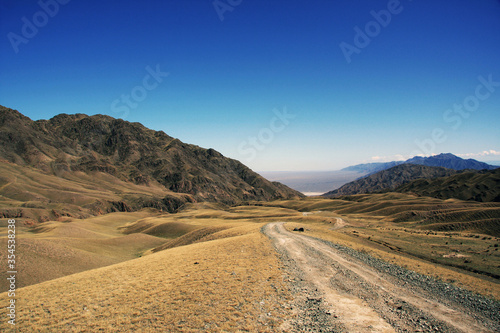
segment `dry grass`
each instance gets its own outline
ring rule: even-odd
[[[459,267],[461,263],[475,269],[496,274],[500,261],[498,250],[499,239],[492,236],[461,232],[438,232],[418,229],[424,226],[420,221],[394,222],[392,216],[376,215],[383,211],[399,215],[402,206],[418,206],[467,209],[468,203],[419,198],[396,194],[385,194],[378,197],[360,196],[353,200],[311,199],[261,203],[252,206],[228,207],[216,204],[189,204],[176,214],[158,214],[148,210],[132,213],[116,213],[80,220],[51,221],[40,225],[34,233],[20,226],[19,281],[23,285],[38,283],[18,290],[18,332],[79,332],[88,331],[123,332],[180,331],[184,332],[257,331],[275,331],[287,315],[286,302],[289,296],[283,282],[278,258],[268,240],[259,230],[266,222],[287,221],[287,228],[306,226],[306,234],[351,247],[418,272],[435,277],[500,300],[499,280],[476,274]],[[334,227],[338,216],[350,223],[339,229]],[[5,242],[5,227],[0,225],[0,241]],[[397,208],[376,200],[393,200]],[[5,316],[5,307],[1,307],[0,316]],[[361,211],[353,210],[357,204]],[[340,215],[339,211],[351,211]]]
[[[58,176],[46,174],[36,169],[30,167],[17,165],[1,160],[0,165],[0,174],[7,176],[0,178],[0,211],[9,213],[10,216],[19,216],[21,213],[25,220],[34,223],[41,221],[47,221],[54,217],[54,209],[60,215],[68,215],[80,218],[95,215],[96,202],[121,201],[128,198],[132,201],[138,198],[162,198],[166,196],[183,196],[166,189],[161,185],[153,181],[148,185],[139,185],[124,181],[105,173],[99,172],[85,173],[76,171],[63,173]]]
[[[34,233],[24,227],[18,238],[19,242],[43,244],[44,248],[19,253],[19,281],[41,282],[18,290],[18,332],[89,331],[129,332],[168,331],[250,331],[275,331],[284,318],[287,292],[283,285],[279,261],[267,238],[259,232],[263,222],[279,221],[286,217],[295,218],[303,215],[293,210],[250,206],[229,208],[202,204],[193,204],[176,214],[155,214],[150,211],[130,213],[115,213],[87,219],[62,222],[52,221],[40,225]],[[168,243],[172,248],[152,254],[152,249]],[[145,234],[153,230],[166,239]],[[26,272],[35,272],[35,277],[26,278]],[[64,275],[69,275],[45,282],[40,281]],[[109,266],[80,272],[101,265]],[[128,260],[116,264],[112,260]],[[138,255],[146,255],[133,260]]]
[[[67,219],[63,222],[59,221],[50,221],[42,223],[34,228],[23,227],[22,220],[18,220],[19,231],[17,235],[19,246],[17,251],[19,266],[19,287],[27,286],[60,277],[121,262],[169,248],[216,239],[241,235],[247,232],[247,225],[263,222],[279,221],[286,217],[302,216],[298,212],[287,209],[248,206],[228,208],[223,206],[211,204],[193,204],[176,214],[161,214],[147,210],[125,213],[113,213],[85,219]],[[0,226],[0,246],[6,247],[6,223]],[[2,271],[0,275],[0,291],[7,290],[6,272]],[[6,252],[0,252],[0,260],[5,261]]]
[[[145,251],[165,243],[165,239],[143,234],[137,234],[125,235],[118,229],[120,225],[143,218],[152,213],[147,211],[130,213],[114,213],[96,217],[68,222],[52,221],[40,224],[34,231],[23,225],[21,220],[17,221],[16,238],[17,243],[16,250],[18,273],[18,287],[23,287],[64,276],[137,258]],[[3,250],[7,248],[6,228],[3,224],[0,228],[0,245]],[[0,290],[3,291],[7,289],[6,271],[2,270],[0,274]],[[0,251],[0,262],[6,262],[6,251]]]
[[[254,224],[239,229],[242,235],[174,248],[134,260],[49,281],[18,290],[18,332],[90,332],[150,332],[154,331],[211,332],[231,331],[274,332],[284,319],[284,301],[287,296],[282,280],[278,259],[267,238],[260,233],[260,225]],[[5,317],[5,307],[1,307],[0,316]],[[5,320],[1,324],[5,330]]]

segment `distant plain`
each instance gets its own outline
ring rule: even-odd
[[[336,189],[347,183],[364,176],[365,173],[338,170],[336,171],[276,171],[258,172],[264,177],[272,181],[278,181],[308,196],[320,195],[332,190]]]

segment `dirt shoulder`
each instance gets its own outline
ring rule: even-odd
[[[285,230],[282,223],[270,223],[263,228],[264,232],[272,241],[274,246],[281,256],[294,287],[295,299],[294,314],[287,324],[290,331],[303,331],[313,327],[315,331],[360,332],[410,332],[426,331],[449,332],[488,332],[500,330],[500,303],[474,294],[456,287],[372,257],[346,247]]]

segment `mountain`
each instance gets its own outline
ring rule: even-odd
[[[456,170],[463,170],[467,169],[476,170],[484,170],[482,169],[492,170],[498,167],[472,159],[463,159],[452,154],[448,153],[441,154],[428,157],[421,157],[417,156],[405,161],[396,161],[381,163],[377,163],[359,164],[342,169],[342,171],[350,171],[363,172],[368,174],[372,174],[384,170],[388,169],[401,164],[415,164],[436,167],[443,167]]]
[[[393,161],[391,162],[382,162],[372,163],[360,164],[352,166],[351,166],[341,169],[341,171],[352,171],[360,173],[370,174],[385,170],[401,164],[405,162],[401,161]]]
[[[323,196],[331,198],[346,195],[350,195],[377,192],[393,189],[401,185],[417,179],[425,178],[426,179],[454,175],[459,171],[440,167],[431,167],[420,165],[406,164],[402,164],[397,166],[384,170],[346,184],[338,189],[323,194]]]
[[[416,180],[398,187],[393,191],[397,192],[416,194],[420,196],[427,196],[442,199],[456,198],[463,200],[472,200],[482,202],[500,202],[500,167],[494,170],[474,172],[464,172],[451,176],[432,179],[422,179]]]
[[[467,169],[478,170],[492,170],[498,168],[489,164],[472,159],[463,159],[452,154],[447,153],[428,157],[414,157],[404,162],[404,163],[424,165],[427,166],[443,167],[456,170],[463,170]]]
[[[166,195],[176,202],[173,206],[179,206],[185,201],[207,201],[232,204],[248,200],[268,200],[298,198],[303,195],[277,182],[270,182],[238,161],[225,157],[213,149],[207,149],[184,143],[160,131],[151,130],[138,123],[133,123],[103,115],[61,114],[47,120],[34,121],[15,110],[0,106],[0,157],[4,172],[18,172],[15,177],[2,173],[2,183],[7,185],[0,188],[9,198],[16,197],[18,203],[27,200],[36,201],[37,196],[41,198],[37,205],[43,205],[42,201],[58,200],[52,192],[63,180],[72,189],[78,182],[85,191],[99,183],[110,193],[118,194],[118,184],[123,188],[127,188],[128,199],[121,203],[131,209],[150,205],[154,207],[165,205],[161,198],[155,198],[155,202],[145,202],[143,197],[133,199],[133,192],[147,193],[146,188],[155,189],[157,195]],[[41,177],[57,177],[56,184],[45,184],[45,190],[19,174],[19,170]],[[21,180],[31,184],[17,189],[28,193],[24,199],[19,194],[24,192],[7,193],[12,186],[20,186]],[[172,204],[169,198],[167,206]]]

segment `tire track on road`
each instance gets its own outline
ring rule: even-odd
[[[363,262],[345,254],[317,239],[287,231],[282,223],[270,223],[263,228],[264,232],[273,242],[276,249],[292,261],[296,273],[300,272],[304,279],[320,293],[323,308],[330,314],[332,325],[345,328],[348,332],[411,332],[426,331],[449,332],[491,332],[493,327],[498,328],[498,324],[492,323],[483,324],[468,314],[469,310],[459,306],[450,307],[449,302],[439,302],[431,293],[420,290],[414,286],[404,288],[404,283],[398,283],[395,277],[378,270]]]

